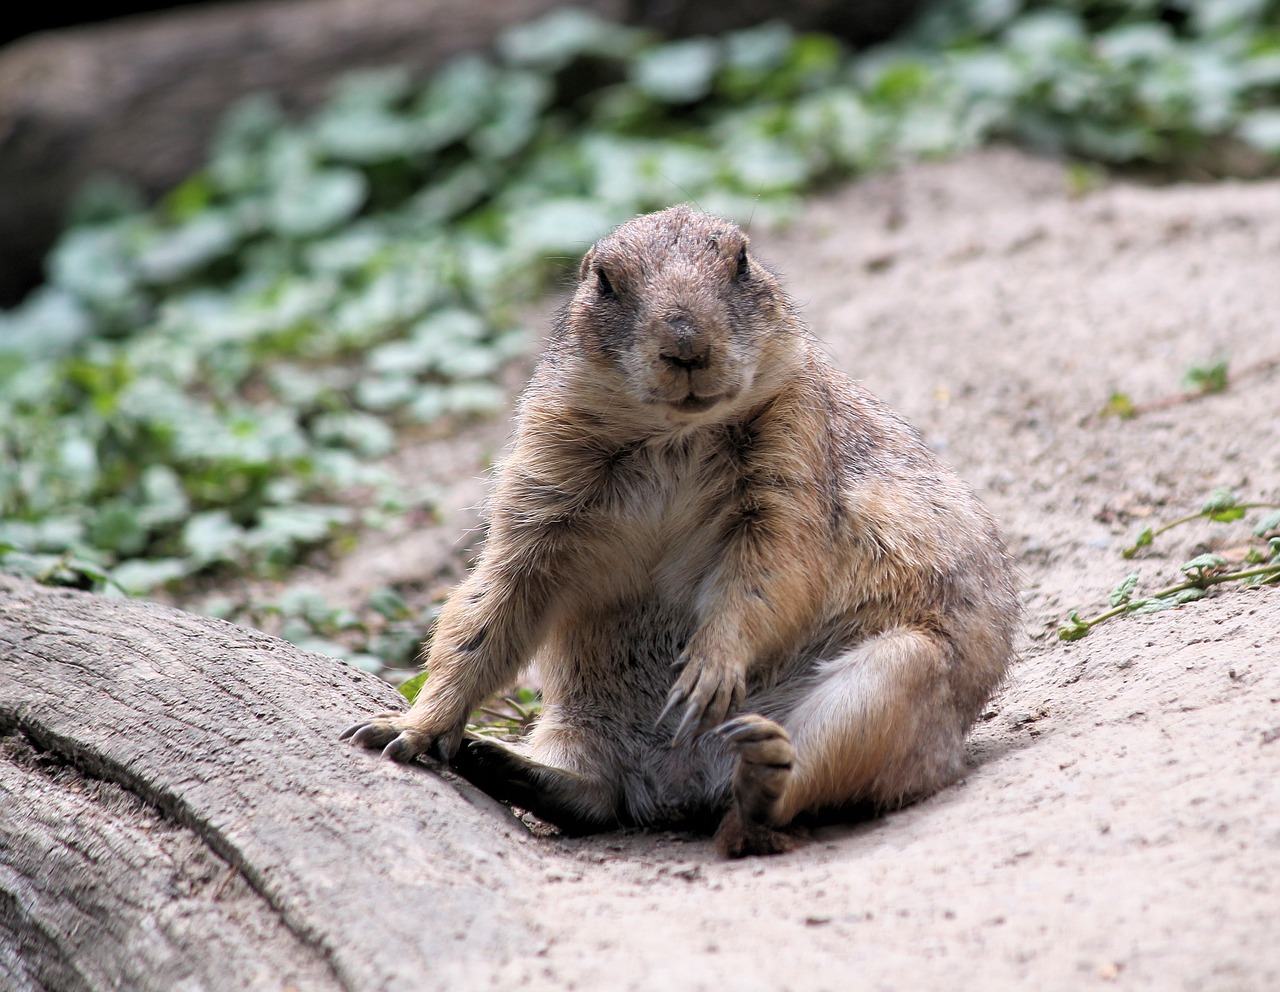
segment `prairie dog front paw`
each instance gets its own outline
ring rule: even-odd
[[[681,718],[673,737],[673,746],[679,746],[722,723],[737,711],[745,695],[745,675],[737,665],[721,660],[701,656],[697,657],[683,657],[676,663],[684,668],[669,693],[666,703],[657,720],[659,726],[673,713],[682,710]]]
[[[410,762],[422,755],[429,755],[446,761],[453,757],[460,745],[465,727],[463,721],[444,728],[435,727],[432,721],[425,721],[410,711],[406,713],[382,713],[350,726],[339,735],[339,739],[370,749],[381,750],[385,757],[398,762]]]

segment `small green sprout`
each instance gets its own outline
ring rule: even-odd
[[[1204,597],[1210,587],[1236,582],[1245,587],[1280,582],[1280,535],[1268,538],[1267,550],[1251,547],[1245,557],[1246,568],[1233,569],[1225,556],[1213,553],[1201,554],[1182,564],[1180,569],[1185,579],[1141,597],[1136,595],[1140,582],[1139,572],[1131,572],[1112,589],[1109,598],[1110,609],[1090,618],[1081,617],[1077,610],[1070,610],[1067,621],[1057,629],[1059,640],[1078,641],[1088,635],[1097,625],[1118,616],[1150,614],[1177,607]],[[1152,546],[1156,537],[1175,527],[1199,520],[1228,523],[1242,519],[1250,509],[1267,508],[1272,510],[1251,529],[1256,537],[1265,537],[1280,526],[1280,508],[1276,504],[1243,502],[1230,490],[1218,489],[1208,498],[1197,513],[1187,515],[1163,526],[1143,528],[1133,543],[1122,550],[1123,557],[1132,558],[1143,548]]]

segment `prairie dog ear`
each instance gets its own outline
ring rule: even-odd
[[[581,281],[586,278],[587,274],[591,271],[594,259],[595,250],[594,246],[587,251],[582,260],[579,270],[579,280]]]

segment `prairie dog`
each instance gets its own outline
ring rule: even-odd
[[[963,774],[965,735],[1008,666],[1018,607],[1012,568],[996,526],[978,500],[903,420],[827,361],[773,275],[751,255],[746,234],[730,222],[679,206],[630,220],[592,247],[581,263],[578,284],[520,401],[513,450],[496,474],[484,552],[441,611],[426,663],[430,678],[409,712],[378,714],[346,730],[342,737],[400,762],[434,755],[489,793],[572,832],[718,821],[717,844],[730,857],[790,849],[796,817],[862,803],[888,809],[928,795]],[[515,748],[464,731],[470,712],[536,658],[543,682],[543,710],[528,739]]]

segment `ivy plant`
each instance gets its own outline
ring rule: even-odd
[[[1211,154],[1225,142],[1273,165],[1280,157],[1280,6],[1273,0],[955,0],[934,5],[904,37],[865,52],[849,52],[835,38],[770,24],[727,35],[670,41],[569,8],[507,31],[490,52],[461,55],[424,79],[395,68],[346,76],[315,114],[289,118],[269,93],[247,98],[222,120],[204,166],[151,206],[115,183],[86,188],[46,264],[47,280],[18,307],[0,315],[0,569],[132,594],[184,589],[203,577],[248,572],[279,577],[310,552],[423,503],[427,496],[399,485],[384,463],[405,426],[489,414],[507,401],[494,374],[529,342],[516,317],[522,304],[567,272],[592,240],[635,213],[687,200],[742,221],[767,222],[791,214],[803,193],[823,182],[1003,138],[1106,165],[1170,165]]]

